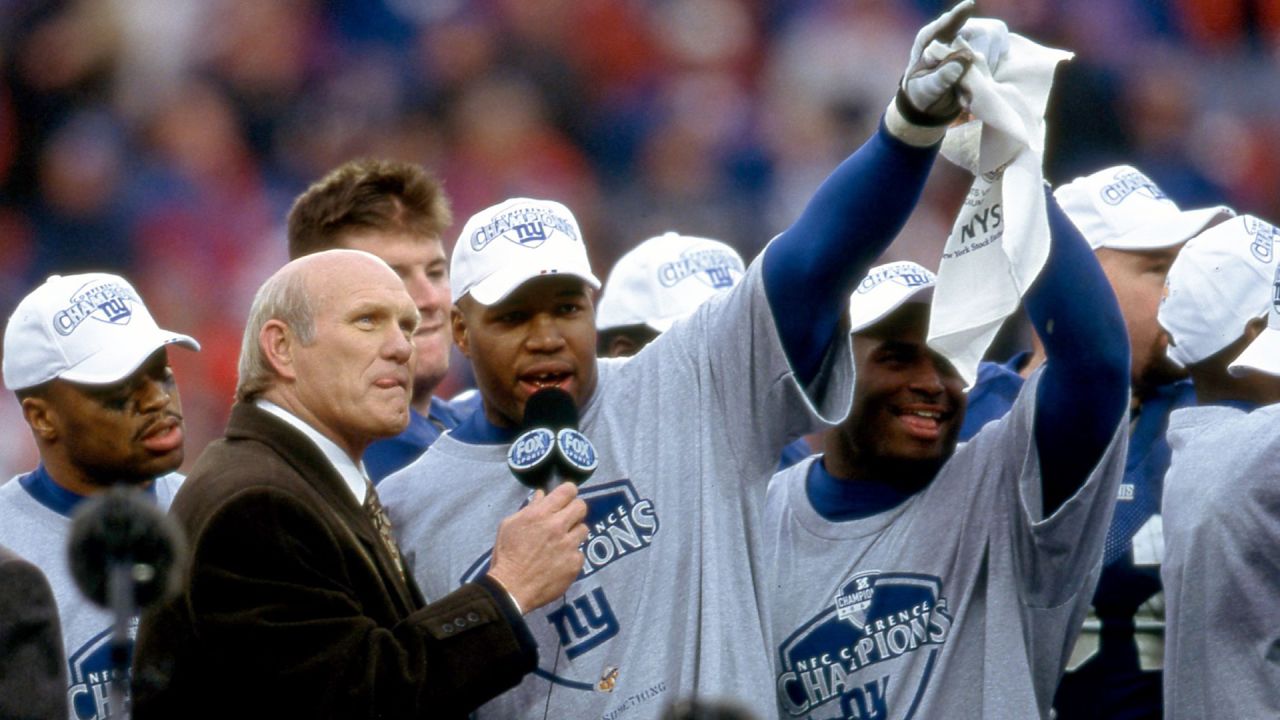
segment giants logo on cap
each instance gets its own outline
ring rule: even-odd
[[[1103,187],[1100,192],[1101,199],[1109,205],[1118,205],[1135,192],[1143,191],[1150,197],[1157,200],[1169,199],[1166,194],[1146,176],[1138,172],[1127,172],[1119,175],[1114,182]]]
[[[71,305],[56,313],[53,318],[54,329],[61,335],[70,335],[84,321],[96,315],[97,320],[123,325],[128,323],[132,316],[131,303],[140,301],[127,288],[114,284],[105,284],[83,289],[71,298]]]
[[[732,288],[734,281],[732,273],[736,271],[740,275],[744,273],[741,260],[730,253],[719,249],[702,249],[684,252],[679,260],[662,264],[658,269],[658,280],[663,287],[672,287],[688,277],[695,276],[715,289]]]
[[[869,292],[887,281],[893,281],[900,285],[911,288],[932,284],[934,280],[933,276],[914,263],[908,262],[890,264],[875,270],[861,281],[856,289],[856,293],[863,294]]]
[[[1245,229],[1252,237],[1250,249],[1255,258],[1264,263],[1271,263],[1274,254],[1273,250],[1277,229],[1269,224],[1250,216],[1244,216]]]
[[[472,235],[470,242],[472,249],[478,252],[482,250],[498,237],[505,237],[520,247],[535,248],[543,244],[549,237],[551,232],[561,232],[574,241],[578,240],[576,230],[570,221],[545,208],[526,207],[509,211],[495,216],[491,221],[477,229]]]

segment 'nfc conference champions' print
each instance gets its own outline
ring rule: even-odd
[[[941,649],[950,632],[952,622],[939,578],[927,575],[873,571],[856,574],[840,586],[832,604],[793,633],[778,647],[781,670],[776,679],[779,703],[785,717],[858,720],[912,719],[928,683]]]

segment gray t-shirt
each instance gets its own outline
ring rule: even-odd
[[[1047,519],[1042,517],[1041,482],[1033,429],[1037,374],[1025,385],[1010,412],[959,447],[929,486],[888,511],[840,523],[825,520],[805,495],[805,478],[816,457],[778,474],[770,484],[765,519],[763,585],[779,717],[787,718],[1047,718],[1055,689],[1096,584],[1103,543],[1124,465],[1125,430],[1118,425],[1106,453],[1080,490]]]
[[[108,717],[121,717],[121,710],[109,708],[110,637],[113,623],[112,615],[83,596],[72,578],[67,560],[67,545],[74,505],[80,498],[60,488],[50,487],[48,479],[35,489],[39,499],[21,483],[22,476],[17,476],[0,486],[0,543],[39,567],[47,577],[57,602],[68,668],[68,703],[72,720],[104,720]],[[167,510],[183,480],[183,475],[172,473],[155,480],[155,497],[159,508]],[[130,627],[131,638],[136,633],[138,621],[134,617]]]
[[[849,343],[834,342],[823,371],[805,396],[784,356],[764,293],[758,260],[738,287],[711,300],[629,360],[600,360],[598,388],[582,410],[581,430],[597,447],[600,466],[579,492],[589,506],[585,567],[564,598],[525,616],[539,646],[539,669],[514,690],[481,707],[480,718],[654,718],[671,702],[687,697],[730,698],[754,710],[772,705],[770,671],[754,581],[758,573],[760,523],[767,482],[787,441],[815,428],[819,417],[838,422],[851,400],[852,370]],[[507,446],[465,444],[448,433],[412,465],[382,482],[378,491],[427,598],[437,598],[485,571],[499,522],[525,504],[530,492],[513,478],[506,464]]]
[[[1165,718],[1280,718],[1280,581],[1280,403],[1249,412],[1221,406],[1191,407],[1172,413],[1168,437],[1174,454],[1165,480],[1163,500],[1165,551],[1162,573],[1166,602],[1164,700]]]

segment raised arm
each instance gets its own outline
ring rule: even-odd
[[[1050,516],[1080,488],[1102,456],[1129,403],[1129,344],[1118,302],[1090,247],[1045,187],[1052,245],[1044,268],[1023,301],[1048,357],[1037,392],[1035,434],[1042,472],[1044,515]]]
[[[878,132],[825,180],[798,220],[765,249],[762,272],[765,290],[786,355],[801,382],[806,385],[816,376],[837,328],[853,285],[891,243],[915,207],[939,146],[913,147],[893,137],[882,123]]]
[[[898,95],[890,106],[876,134],[840,165],[822,184],[797,221],[767,246],[762,263],[765,290],[786,355],[801,382],[807,384],[816,376],[836,330],[853,285],[896,237],[917,203],[947,125],[962,109],[955,87],[973,59],[967,52],[944,54],[928,51],[954,39],[973,12],[972,0],[966,0],[918,31]]]

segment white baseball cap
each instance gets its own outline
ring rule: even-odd
[[[1272,304],[1272,289],[1280,231],[1271,225],[1252,216],[1243,215],[1204,231],[1185,245],[1171,267],[1166,282],[1166,294],[1158,309],[1158,321],[1170,334],[1168,356],[1183,366],[1195,364],[1213,355],[1241,337],[1248,322],[1265,315]]]
[[[1213,224],[1234,217],[1234,210],[1225,206],[1183,211],[1149,178],[1132,166],[1120,164],[1074,180],[1057,188],[1053,193],[1060,206],[1093,249],[1106,248],[1131,251],[1153,250],[1176,246],[1195,236]]]
[[[50,277],[21,301],[9,319],[4,336],[3,376],[5,385],[12,391],[33,387],[57,378],[84,384],[108,384],[120,381],[134,372],[157,349],[170,344],[179,344],[194,350],[201,348],[192,337],[159,328],[134,288],[122,277],[103,272]]]
[[[598,305],[596,319],[598,330],[635,325],[645,325],[660,333],[667,331],[675,321],[690,314],[709,298],[736,285],[745,273],[744,261],[734,249],[720,241],[668,232],[643,242],[621,257],[611,270]]]
[[[568,209],[558,202],[516,197],[482,210],[468,220],[454,248],[451,266],[452,299],[455,303],[468,292],[477,302],[487,306],[499,302],[528,280],[545,275],[559,274],[579,277],[593,289],[600,289],[600,283],[591,270],[584,242],[577,221]]]
[[[935,285],[936,277],[933,272],[916,263],[908,261],[899,261],[873,267],[851,294],[849,304],[850,331],[855,332],[870,327],[890,314],[899,307]]]
[[[1247,370],[1257,370],[1273,375],[1280,375],[1280,263],[1277,268],[1272,284],[1267,326],[1246,348],[1236,360],[1229,364],[1228,369],[1232,375],[1238,375]]]

